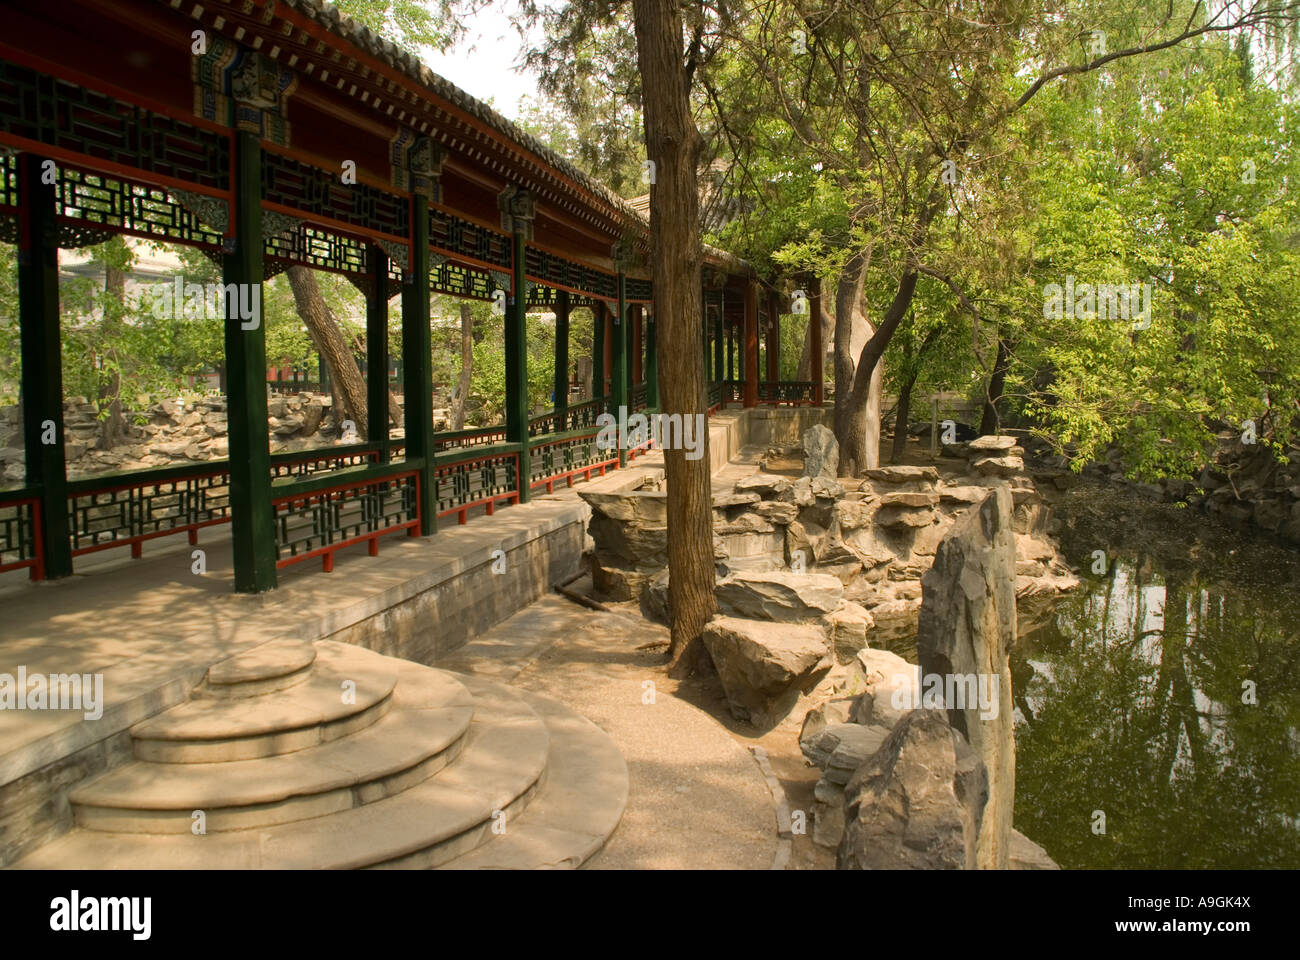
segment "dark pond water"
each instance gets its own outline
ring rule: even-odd
[[[1061,508],[1063,550],[1085,577],[1085,585],[1023,634],[1012,665],[1017,711],[1017,828],[1044,846],[1062,866],[1078,868],[1300,868],[1300,552],[1223,528],[1194,511],[1149,503],[1093,486],[1076,490]],[[1092,575],[1093,550],[1107,551],[1106,574]],[[1105,834],[1093,832],[1098,810],[1105,813]]]
[[[1064,525],[1058,535],[1068,559],[1084,575],[1084,586],[1050,609],[1021,613],[1021,637],[1012,659],[1017,741],[1015,825],[1067,868],[1300,868],[1300,551],[1223,528],[1196,511],[1149,503],[1121,491],[1090,485],[1078,488],[1056,510]],[[1106,573],[1093,575],[1094,550],[1106,552]],[[914,659],[914,639],[890,646]],[[1104,812],[1104,835],[1095,829]]]

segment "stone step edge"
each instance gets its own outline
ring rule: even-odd
[[[256,828],[338,812],[382,799],[435,775],[461,753],[473,714],[473,707],[399,709],[357,734],[364,744],[390,742],[395,735],[405,738],[412,749],[388,763],[362,771],[350,771],[345,765],[331,766],[331,755],[357,746],[341,740],[321,745],[320,769],[310,771],[309,778],[282,787],[273,781],[274,765],[312,751],[234,762],[265,767],[268,776],[259,783],[256,775],[240,777],[247,786],[242,793],[223,796],[203,795],[204,791],[220,791],[223,775],[230,777],[230,763],[142,765],[162,767],[157,773],[166,776],[175,770],[183,774],[192,771],[203,781],[193,786],[178,783],[164,805],[116,788],[116,782],[126,778],[131,765],[122,766],[69,793],[76,823],[85,829],[137,833],[189,833],[194,811],[203,811],[208,832]],[[417,723],[427,719],[434,727],[427,739],[418,731],[397,733],[394,727],[405,722]],[[309,779],[320,773],[328,779]]]
[[[338,856],[334,861],[305,864],[287,855],[265,855],[266,841],[292,839],[293,834],[327,824],[341,837],[354,841],[372,825],[346,823],[359,817],[371,818],[391,812],[399,823],[410,807],[423,804],[437,809],[438,799],[421,794],[451,787],[447,778],[464,772],[474,745],[468,742],[457,760],[436,776],[396,795],[341,813],[257,829],[225,832],[213,836],[126,834],[113,834],[76,828],[36,850],[12,866],[16,869],[104,869],[111,864],[113,869],[350,869],[391,866],[436,866],[465,853],[491,837],[490,826],[496,809],[505,813],[508,822],[521,814],[545,780],[548,740],[538,762],[508,783],[463,822],[421,837],[396,840],[389,828],[378,833],[376,846],[360,856]],[[520,723],[535,722],[545,733],[545,723],[520,700],[530,715],[472,721],[500,729],[498,736],[515,736]],[[185,863],[185,853],[206,846],[221,854],[204,863]],[[477,681],[478,687],[508,693],[516,700],[518,692],[501,685]]]
[[[396,661],[359,647],[330,643],[332,661],[322,669],[319,660],[304,684],[256,698],[232,699],[193,699],[154,716],[131,728],[133,754],[138,761],[182,764],[247,760],[286,754],[349,736],[379,721],[388,712],[399,671],[390,665]],[[269,715],[251,728],[238,722],[261,706]],[[343,679],[355,683],[350,704],[343,699]],[[193,717],[196,711],[206,712],[208,716]]]
[[[626,762],[614,741],[599,726],[554,699],[529,691],[521,691],[522,698],[544,719],[552,736],[545,781],[525,811],[510,824],[505,835],[492,837],[469,852],[436,867],[443,870],[512,869],[579,869],[604,847],[621,822],[631,787]],[[581,795],[583,808],[596,816],[585,820],[573,809],[574,794]],[[583,768],[596,761],[597,775]]]

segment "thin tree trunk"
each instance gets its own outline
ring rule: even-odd
[[[97,398],[101,415],[100,434],[97,444],[97,449],[110,450],[125,440],[126,426],[121,403],[121,374],[115,368],[107,378],[100,377]],[[100,340],[104,347],[102,352],[105,360],[115,364],[117,360],[116,347],[108,345],[118,342],[125,300],[125,273],[112,266],[105,265],[105,298]]]
[[[899,463],[904,458],[908,436],[908,421],[910,413],[910,398],[919,373],[914,373],[901,384],[894,422],[894,434],[891,453],[891,463]]]
[[[632,0],[642,87],[647,156],[655,164],[650,209],[656,316],[659,323],[661,404],[664,412],[694,424],[704,410],[705,388],[702,343],[701,260],[697,164],[702,142],[691,113],[688,80],[683,59],[681,9],[674,0]],[[702,659],[701,631],[715,611],[710,472],[706,428],[701,458],[688,460],[683,449],[665,450],[670,609],[672,616],[669,670],[675,677],[690,672]]]
[[[290,285],[298,312],[329,370],[331,391],[334,398],[334,415],[336,424],[342,424],[345,419],[353,420],[358,437],[367,438],[367,394],[365,381],[344,336],[323,297],[316,279],[309,268],[294,265],[287,270]]]
[[[459,430],[464,429],[466,402],[472,379],[473,353],[474,340],[471,310],[469,304],[462,302],[460,306],[461,336],[461,366],[456,395],[452,402],[451,417],[451,430]]]
[[[981,435],[995,435],[1000,429],[1000,418],[997,406],[1002,397],[1010,360],[1010,344],[999,334],[997,342],[997,351],[994,365],[986,392],[986,397],[979,429]]]

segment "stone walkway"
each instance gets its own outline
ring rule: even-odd
[[[556,594],[538,601],[442,661],[439,666],[513,684],[552,697],[596,723],[619,745],[629,767],[630,791],[624,818],[602,852],[588,863],[594,869],[771,869],[778,852],[776,805],[762,772],[748,749],[709,713],[685,698],[692,693],[667,676],[663,663],[668,630],[623,609],[606,613],[588,609]],[[585,593],[590,581],[586,577],[571,587]]]

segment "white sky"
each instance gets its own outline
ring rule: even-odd
[[[525,46],[508,17],[517,9],[514,0],[495,0],[483,10],[470,18],[468,37],[454,49],[444,54],[425,49],[419,52],[422,60],[428,67],[478,99],[489,102],[500,113],[513,120],[519,119],[518,102],[523,95],[537,96],[535,76],[515,70]]]

